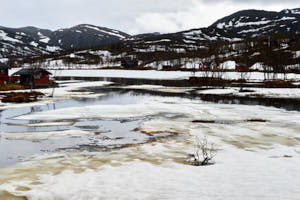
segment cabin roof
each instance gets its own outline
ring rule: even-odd
[[[38,68],[24,68],[14,73],[13,76],[16,75],[32,75],[38,72],[45,72],[47,76],[48,75],[49,75],[53,74],[44,69]]]
[[[9,69],[10,68],[7,64],[3,63],[0,62],[0,70],[5,69]]]

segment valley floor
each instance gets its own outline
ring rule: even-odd
[[[59,199],[77,200],[84,199],[131,199],[238,199],[287,199],[296,200],[300,195],[298,187],[300,183],[300,111],[257,105],[226,104],[204,101],[198,98],[188,98],[183,95],[192,92],[212,94],[229,94],[240,95],[235,88],[202,90],[198,88],[166,87],[159,85],[114,85],[110,82],[98,81],[91,82],[73,80],[60,82],[61,87],[56,89],[53,98],[46,97],[35,103],[23,104],[1,104],[0,161],[0,199],[54,200]],[[194,154],[196,138],[206,138],[218,150],[213,165],[197,167],[190,165],[187,161],[188,154]],[[300,89],[268,89],[252,88],[255,94],[272,98],[277,96],[297,99]],[[188,77],[188,73],[180,73],[150,72],[151,77],[179,79]],[[69,72],[74,76],[101,76],[98,71],[83,71],[81,72]],[[134,78],[142,78],[150,75],[145,72],[129,72],[123,76]],[[119,71],[111,71],[107,77],[118,76]],[[41,91],[49,95],[53,89],[41,89]],[[59,75],[64,76],[66,72],[61,71]],[[294,75],[297,80],[299,75]]]

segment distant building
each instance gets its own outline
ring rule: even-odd
[[[297,65],[291,65],[287,66],[287,70],[292,73],[299,73],[300,71],[300,64],[295,64]]]
[[[121,59],[121,66],[125,68],[130,68],[137,67],[138,65],[138,60],[136,59],[134,59],[130,57],[125,57]]]
[[[3,63],[0,63],[0,84],[4,84],[8,82],[10,80],[8,72],[10,67],[7,65]]]
[[[247,71],[248,69],[247,65],[242,63],[237,63],[236,66],[236,71]]]
[[[14,73],[13,76],[20,76],[20,84],[25,85],[44,86],[48,86],[49,84],[49,75],[51,75],[51,73],[43,69],[39,68],[24,68]]]
[[[214,61],[212,62],[201,62],[199,65],[199,69],[204,71],[207,70],[212,70],[217,68],[217,66],[215,62]]]
[[[162,70],[169,71],[167,70],[172,70],[174,67],[171,65],[163,65],[162,68]]]

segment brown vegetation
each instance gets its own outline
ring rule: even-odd
[[[9,83],[7,84],[0,85],[0,91],[4,91],[17,90],[21,90],[25,89],[25,87],[19,84]]]
[[[225,86],[230,83],[230,81],[219,78],[207,77],[190,77],[188,81],[194,85],[203,86]]]
[[[192,123],[216,123],[216,121],[214,120],[193,120]]]
[[[282,80],[273,80],[269,81],[264,81],[264,87],[271,88],[290,88],[297,87],[291,83],[293,82]]]
[[[261,119],[249,119],[245,121],[248,122],[263,122],[261,123],[267,122],[267,120]]]
[[[38,97],[40,97],[44,95],[44,94],[40,92],[36,92],[34,91],[32,92],[16,92],[4,93],[0,93],[0,95],[2,95],[4,96],[1,101],[6,103],[10,102],[17,103],[32,102],[37,101]]]

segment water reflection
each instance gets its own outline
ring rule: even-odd
[[[153,96],[179,97],[183,98],[198,99],[220,103],[238,104],[242,103],[249,104],[262,104],[267,101],[255,101],[247,99],[240,99],[229,97],[225,97],[214,95],[199,95],[192,93],[172,93],[144,90],[136,90],[120,88],[116,86],[111,87],[89,88],[90,91],[97,93],[105,93],[106,95],[95,98],[77,98],[61,100],[56,102],[38,106],[0,110],[0,131],[12,134],[21,133],[39,133],[43,132],[71,130],[76,131],[87,131],[92,133],[88,135],[72,137],[68,136],[57,138],[51,138],[43,140],[37,140],[33,141],[6,139],[5,137],[0,137],[0,167],[8,166],[36,154],[51,151],[76,149],[87,150],[101,150],[109,148],[125,146],[129,144],[135,144],[147,142],[153,138],[152,136],[143,134],[135,130],[141,122],[146,120],[151,117],[132,118],[119,120],[100,119],[90,119],[68,120],[59,121],[29,120],[14,120],[15,117],[38,112],[49,111],[58,109],[96,105],[119,105],[136,104]],[[293,102],[285,102],[287,107],[291,106],[294,108]],[[155,137],[168,136],[167,132]],[[175,115],[168,117],[185,117]],[[163,114],[167,116],[168,112]]]
[[[132,144],[143,143],[152,138],[135,130],[138,126],[145,118],[139,118],[124,120],[98,119],[90,119],[68,120],[59,121],[29,120],[16,120],[13,118],[20,116],[40,112],[53,110],[57,109],[95,105],[118,105],[135,104],[144,99],[149,97],[149,95],[137,95],[132,92],[109,92],[104,96],[100,96],[96,98],[81,98],[67,99],[44,105],[3,110],[0,113],[0,132],[12,134],[27,133],[32,135],[57,131],[73,130],[87,131],[92,134],[81,136],[68,136],[57,138],[50,138],[42,140],[34,140],[28,141],[24,140],[8,139],[0,135],[0,167],[5,167],[20,161],[33,155],[45,152],[51,152],[59,150],[74,149],[83,148],[88,150],[91,145],[95,149],[101,150],[104,148],[120,147],[124,145]]]

